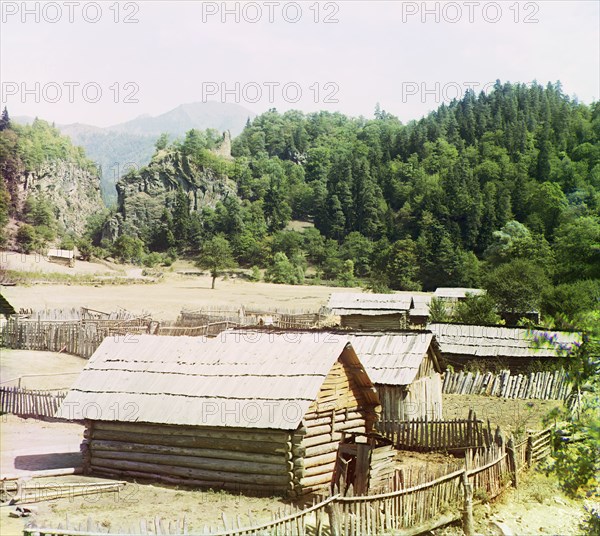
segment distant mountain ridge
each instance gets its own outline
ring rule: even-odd
[[[194,102],[180,105],[167,112],[156,116],[142,115],[132,120],[107,127],[100,127],[79,123],[56,125],[62,134],[69,136],[74,144],[84,147],[87,156],[100,167],[102,196],[106,204],[115,203],[117,196],[115,185],[119,178],[133,168],[139,168],[149,163],[154,151],[154,144],[159,135],[163,133],[169,134],[171,140],[181,137],[192,128],[201,130],[212,128],[222,132],[228,130],[233,137],[242,132],[248,119],[253,119],[256,114],[238,104],[214,102]],[[33,118],[22,116],[12,118],[15,122],[28,124],[32,122]]]

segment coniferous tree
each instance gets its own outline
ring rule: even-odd
[[[2,114],[0,118],[0,132],[9,129],[11,126],[9,115],[6,107],[4,107]]]

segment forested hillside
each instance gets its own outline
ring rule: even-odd
[[[13,243],[23,251],[44,250],[52,241],[67,239],[66,245],[73,247],[71,235],[82,235],[89,217],[101,209],[100,182],[98,169],[85,155],[82,148],[73,146],[69,138],[61,135],[58,130],[44,121],[37,119],[30,125],[12,124],[5,108],[0,123],[0,246]]]
[[[227,174],[237,182],[239,198],[230,197],[213,209],[185,214],[185,222],[160,223],[186,229],[187,240],[176,247],[181,252],[197,253],[205,241],[220,233],[229,241],[234,258],[243,265],[269,267],[277,280],[300,281],[308,262],[316,267],[319,277],[347,282],[362,277],[378,288],[431,290],[438,286],[477,286],[495,270],[506,280],[519,273],[542,286],[600,278],[600,105],[583,105],[562,94],[560,84],[544,86],[497,84],[489,95],[468,93],[462,100],[445,105],[421,120],[405,125],[378,108],[372,120],[322,112],[307,115],[294,111],[281,114],[272,109],[253,120],[233,142],[234,163],[223,162]],[[290,219],[314,222],[315,228],[300,233],[284,231]],[[189,144],[170,147],[190,153]],[[169,215],[181,221],[181,213]]]
[[[253,119],[232,143],[233,160],[213,154],[217,139],[214,132],[189,131],[184,139],[169,143],[166,136],[159,138],[151,165],[120,180],[118,212],[91,221],[83,249],[138,262],[155,262],[181,255],[200,256],[202,266],[209,266],[208,257],[217,257],[222,266],[235,264],[266,269],[265,278],[275,282],[302,283],[309,274],[312,282],[333,281],[343,285],[362,284],[378,290],[431,290],[439,286],[484,286],[504,310],[522,312],[543,306],[544,312],[574,314],[579,310],[598,308],[600,289],[600,104],[584,105],[563,94],[559,84],[540,85],[498,84],[487,94],[467,93],[462,100],[445,105],[418,121],[403,125],[398,119],[377,107],[374,119],[352,118],[336,113],[267,112]],[[209,202],[198,202],[213,180],[234,181],[234,188]],[[155,184],[170,200],[143,208]],[[311,225],[289,225],[295,219]]]

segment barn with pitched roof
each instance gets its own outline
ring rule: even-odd
[[[84,467],[87,472],[123,477],[146,478],[175,484],[296,495],[328,486],[331,482],[339,443],[345,433],[371,433],[379,408],[379,400],[373,385],[347,337],[332,338],[312,333],[241,333],[227,332],[214,339],[142,335],[135,338],[105,339],[88,363],[64,401],[57,415],[71,419],[83,419],[85,423]]]
[[[442,389],[440,361],[440,350],[432,333],[428,331],[409,331],[393,333],[354,333],[350,335],[350,341],[377,390],[382,407],[380,422],[385,428],[385,423],[423,418],[442,419]]]
[[[340,326],[360,330],[369,330],[373,331],[406,329],[409,325],[409,311],[415,306],[412,297],[403,293],[391,294],[350,293],[340,292],[331,294],[327,307],[335,315],[341,317]]]

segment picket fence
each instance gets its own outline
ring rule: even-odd
[[[508,370],[504,370],[496,374],[491,372],[475,373],[462,371],[456,372],[445,371],[442,388],[445,394],[470,394],[495,396],[507,398],[532,399],[549,399],[564,400],[570,395],[571,386],[565,371],[559,368],[553,372],[549,371],[539,372],[532,372],[528,374],[513,374]]]
[[[498,439],[499,429],[493,431],[488,420],[487,427],[482,420],[477,419],[476,414],[471,411],[467,419],[439,420],[430,420],[426,418],[403,421],[381,421],[376,424],[378,431],[393,443],[397,448],[424,452],[429,451],[459,451],[474,448],[488,447]]]
[[[473,503],[491,500],[499,495],[512,484],[517,485],[518,474],[550,453],[551,428],[538,432],[532,432],[526,440],[514,446],[511,438],[508,442],[493,442],[488,448],[467,450],[463,467],[448,465],[449,472],[442,474],[432,472],[424,473],[399,470],[390,482],[391,490],[377,495],[353,496],[351,491],[344,496],[338,493],[326,498],[315,498],[312,503],[301,509],[293,505],[288,505],[273,514],[273,521],[257,523],[251,515],[230,519],[222,513],[222,527],[204,527],[201,532],[191,530],[184,518],[170,523],[156,517],[151,520],[142,519],[133,525],[113,532],[90,519],[77,525],[67,523],[56,528],[29,526],[23,532],[24,536],[51,536],[152,535],[249,536],[375,536],[390,534],[406,536],[419,534],[460,519]]]
[[[38,418],[49,417],[53,417],[60,406],[68,391],[53,391],[31,390],[20,388],[18,386],[10,387],[0,387],[0,412],[23,416]]]

